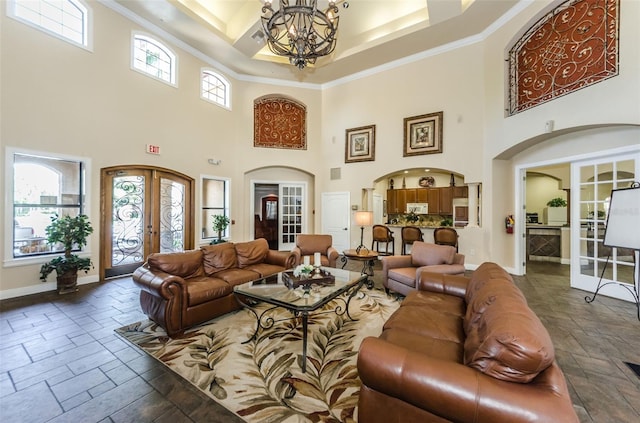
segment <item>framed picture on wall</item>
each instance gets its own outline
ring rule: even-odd
[[[370,125],[361,127],[349,129],[346,130],[345,163],[368,161],[375,161],[375,125]]]
[[[442,153],[442,133],[443,111],[434,113],[410,117],[404,119],[404,137],[403,156],[410,156],[428,154]]]

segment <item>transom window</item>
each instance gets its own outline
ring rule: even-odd
[[[230,108],[230,97],[229,93],[230,89],[230,84],[226,79],[217,73],[209,69],[203,69],[201,75],[201,97],[206,100],[227,108]]]
[[[90,10],[82,1],[76,0],[37,0],[33,1],[19,0],[9,0],[8,7],[8,15],[20,21],[62,39],[73,43],[83,47],[89,47],[89,30]]]
[[[46,228],[51,222],[52,216],[75,216],[85,213],[85,162],[81,160],[17,152],[8,153],[7,179],[12,182],[12,209],[7,215],[12,221],[12,238],[12,246],[5,251],[13,253],[8,258],[24,258],[64,252],[61,245],[51,245],[46,242]]]
[[[140,72],[175,86],[176,84],[176,55],[165,45],[159,41],[145,35],[139,34],[134,34],[133,41],[132,68]]]

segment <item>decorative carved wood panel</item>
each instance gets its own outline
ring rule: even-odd
[[[254,146],[258,147],[306,150],[306,108],[303,104],[290,99],[278,96],[267,96],[254,101]]]
[[[518,40],[509,53],[510,76],[509,89],[509,114],[514,114],[612,77],[618,75],[619,0],[569,0],[547,13]]]

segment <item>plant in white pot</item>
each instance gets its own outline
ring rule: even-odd
[[[225,242],[222,238],[223,233],[228,226],[230,222],[229,218],[224,215],[214,215],[213,218],[213,230],[217,232],[218,237],[217,240],[213,240],[210,244],[217,244]]]
[[[57,276],[57,290],[59,294],[63,294],[77,291],[77,275],[78,271],[83,270],[86,274],[93,266],[90,258],[83,258],[71,253],[73,248],[81,248],[87,244],[87,238],[93,231],[87,216],[82,214],[74,217],[68,216],[59,217],[57,214],[51,218],[51,224],[45,228],[47,241],[51,245],[61,243],[64,249],[64,255],[55,258],[41,266],[40,273],[40,279],[45,282],[49,274],[55,271]]]
[[[561,226],[567,224],[567,201],[561,197],[557,197],[552,199],[547,202],[547,208],[544,210],[545,214],[545,223],[549,225],[556,226]]]

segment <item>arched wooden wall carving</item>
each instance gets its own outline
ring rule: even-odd
[[[271,95],[262,97],[254,101],[254,146],[259,147],[306,150],[306,106],[303,104],[282,96]]]
[[[509,52],[509,116],[609,78],[618,75],[619,0],[569,0],[547,13],[518,40]]]

